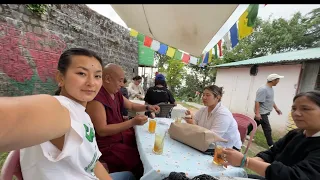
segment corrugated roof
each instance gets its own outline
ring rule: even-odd
[[[229,63],[221,64],[213,67],[228,67],[241,66],[259,64],[267,64],[280,63],[289,62],[300,61],[315,60],[320,59],[320,48],[311,48],[309,49],[301,50],[289,52],[274,54],[267,56],[260,57],[246,60]]]

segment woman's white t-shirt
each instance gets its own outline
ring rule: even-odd
[[[209,113],[208,112],[208,107],[204,107],[198,110],[193,118],[194,118],[196,124],[212,131],[221,137],[229,141],[227,143],[223,143],[224,146],[228,148],[232,148],[234,146],[239,149],[241,149],[242,142],[241,141],[240,134],[238,130],[238,126],[236,121],[233,117],[231,112],[224,106],[223,106],[220,101],[213,110]]]
[[[65,135],[65,140],[62,152],[49,141],[45,142],[41,144],[26,148],[20,150],[20,158],[21,168],[24,180],[79,180],[77,179],[86,180],[98,180],[94,173],[94,168],[96,163],[101,155],[96,142],[94,127],[89,116],[85,111],[85,107],[78,103],[64,96],[53,96],[65,107],[69,110],[71,121],[71,128]]]

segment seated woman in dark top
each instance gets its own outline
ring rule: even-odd
[[[246,167],[254,171],[260,175],[260,177],[253,175],[249,175],[249,178],[255,178],[271,180],[316,180],[320,179],[320,92],[316,91],[312,91],[310,92],[303,92],[295,96],[293,100],[292,111],[291,110],[292,117],[298,129],[290,131],[282,138],[278,141],[268,150],[258,153],[256,157],[250,158],[246,157],[239,152],[232,149],[223,149],[223,156],[228,164],[235,166]]]
[[[147,104],[154,105],[161,103],[165,103],[176,104],[175,100],[171,92],[167,89],[166,84],[165,77],[161,74],[157,74],[155,80],[155,86],[148,89],[146,94],[144,100]]]

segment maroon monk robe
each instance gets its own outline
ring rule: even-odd
[[[109,136],[102,137],[96,134],[96,138],[99,149],[103,155],[99,159],[106,163],[108,167],[110,173],[124,171],[130,171],[136,175],[137,177],[141,177],[143,174],[143,167],[137,147],[136,142],[134,130],[132,127],[119,133]],[[116,93],[113,100],[111,96],[102,86],[94,100],[98,101],[104,105],[106,113],[107,120],[107,124],[115,124],[124,122],[121,112],[121,109],[124,108],[124,100],[120,91]]]

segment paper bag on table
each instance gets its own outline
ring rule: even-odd
[[[207,129],[197,125],[194,125],[186,123],[171,123],[170,127],[168,131],[170,135],[171,138],[190,146],[200,151],[204,152],[209,148],[210,144],[214,143],[215,142],[226,142],[228,141],[224,139],[219,136],[215,133]]]

